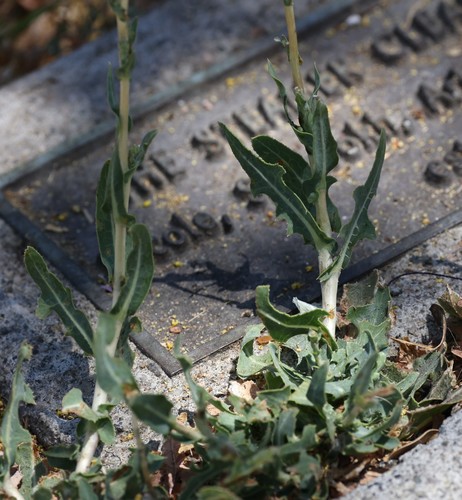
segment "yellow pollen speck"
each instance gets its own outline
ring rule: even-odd
[[[303,284],[299,282],[295,282],[291,284],[291,288],[292,290],[296,290],[302,288]]]
[[[147,208],[152,205],[152,200],[145,200],[143,203],[143,207],[146,208]]]

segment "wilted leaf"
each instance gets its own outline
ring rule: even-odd
[[[25,342],[21,344],[15,370],[11,389],[7,406],[2,417],[1,428],[1,439],[4,450],[4,466],[7,472],[11,466],[15,464],[17,449],[21,446],[27,446],[32,448],[32,437],[30,433],[22,427],[18,414],[20,403],[35,404],[32,392],[29,386],[25,381],[22,371],[22,366],[25,360],[31,359],[32,353],[32,346]]]
[[[438,302],[443,309],[448,314],[452,317],[458,319],[462,321],[462,297],[448,286],[447,285],[447,290],[439,299],[438,297]]]
[[[254,381],[249,381],[239,382],[237,381],[231,381],[228,389],[229,393],[242,399],[247,402],[251,403],[255,398],[257,394],[258,388]]]

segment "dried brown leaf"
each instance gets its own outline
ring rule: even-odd
[[[228,390],[230,394],[234,395],[243,399],[247,402],[250,403],[254,400],[257,394],[258,388],[257,384],[255,382],[251,381],[240,382],[236,381],[232,381],[229,386]]]
[[[401,446],[392,451],[388,456],[389,459],[396,459],[398,458],[408,451],[412,449],[419,444],[426,444],[438,434],[438,429],[429,429],[415,439],[409,442],[405,443]]]

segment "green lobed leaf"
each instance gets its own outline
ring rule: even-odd
[[[130,368],[122,359],[111,356],[108,352],[107,347],[113,342],[115,334],[119,327],[118,323],[121,321],[118,316],[108,313],[101,312],[99,318],[93,347],[95,358],[97,381],[101,388],[109,394],[113,398],[117,400],[123,399],[125,395],[136,389],[137,385]]]
[[[272,164],[280,164],[285,170],[284,180],[288,187],[293,190],[306,205],[308,200],[304,200],[305,193],[303,189],[303,183],[312,177],[309,165],[305,159],[297,153],[275,139],[267,136],[257,136],[252,139],[252,146],[256,153],[266,162]]]
[[[92,486],[86,477],[80,476],[76,480],[78,491],[78,496],[79,500],[98,500],[98,496],[94,492]]]
[[[83,401],[81,389],[73,388],[64,396],[62,404],[64,411],[75,414],[82,419],[88,421],[87,428],[98,433],[102,442],[105,444],[111,444],[115,438],[115,430],[107,410],[103,407],[96,412]]]
[[[66,470],[74,470],[76,465],[79,451],[79,446],[75,444],[71,445],[58,445],[51,448],[44,452],[45,455],[50,466]]]
[[[180,352],[180,342],[178,338],[175,344],[175,348],[174,353],[176,358],[179,362],[183,370],[184,375],[189,388],[192,399],[196,405],[196,409],[199,413],[205,411],[207,405],[210,404],[214,406],[221,411],[226,412],[229,410],[226,404],[212,396],[211,394],[195,381],[191,374],[192,362],[189,357],[181,353]]]
[[[35,460],[32,442],[21,443],[18,447],[16,453],[16,463],[18,464],[22,477],[20,491],[24,498],[30,498],[32,493],[32,488],[35,477]]]
[[[356,188],[353,194],[355,202],[355,208],[352,216],[349,222],[341,228],[340,236],[343,240],[343,244],[339,254],[329,268],[320,275],[319,279],[323,281],[327,280],[332,274],[339,273],[349,262],[353,248],[361,239],[374,239],[376,236],[375,227],[369,219],[367,212],[372,199],[376,194],[379,181],[384,160],[386,144],[386,136],[384,131],[382,130],[373,166],[364,185]]]
[[[32,438],[29,432],[21,426],[18,413],[20,403],[35,404],[32,392],[29,386],[25,381],[22,371],[22,366],[25,360],[29,360],[32,355],[32,346],[25,342],[23,342],[20,347],[12,384],[11,390],[6,408],[2,418],[1,427],[1,439],[4,450],[4,464],[7,471],[15,462],[17,450],[19,446],[24,445],[32,446]]]
[[[367,358],[365,363],[360,367],[355,376],[353,384],[352,384],[346,406],[346,410],[344,416],[344,422],[349,424],[355,416],[365,409],[362,397],[365,395],[369,388],[373,375],[375,372],[378,356],[378,352],[371,352]]]
[[[256,290],[256,297],[257,313],[268,330],[270,336],[279,342],[284,342],[294,335],[304,334],[308,334],[309,330],[321,331],[325,331],[325,327],[321,321],[329,314],[320,308],[309,312],[292,315],[281,312],[274,308],[269,299],[270,286],[259,286]]]
[[[169,402],[165,396],[158,394],[139,394],[130,400],[130,407],[138,419],[145,423],[155,431],[166,436],[171,431],[172,427],[171,423],[173,418],[171,412],[173,405]]]
[[[277,215],[285,219],[288,225],[288,234],[295,232],[302,235],[306,243],[312,243],[316,249],[332,249],[335,245],[335,241],[329,237],[321,230],[313,216],[300,199],[287,185],[284,181],[285,170],[280,164],[268,164],[242,145],[242,144],[224,125],[220,124],[222,132],[230,145],[234,155],[251,179],[251,188],[254,195],[266,194],[275,202]]]
[[[263,329],[263,325],[252,325],[247,329],[242,342],[236,369],[239,376],[245,378],[252,376],[271,365],[271,357],[270,353],[254,354],[254,340],[259,337]]]
[[[62,403],[62,407],[63,411],[72,413],[84,419],[92,422],[96,422],[100,416],[93,410],[83,401],[82,392],[79,388],[72,388],[63,398]]]
[[[391,320],[389,314],[389,310],[391,302],[391,297],[389,289],[379,284],[379,279],[378,272],[374,271],[364,279],[356,283],[345,285],[344,297],[342,300],[347,311],[346,317],[356,328],[358,337],[368,332],[372,337],[377,348],[380,352],[388,348],[388,332],[391,326]]]
[[[294,435],[297,421],[297,415],[300,409],[292,407],[284,410],[280,413],[278,417],[274,428],[272,437],[272,441],[275,446],[280,446],[286,443],[291,441]]]
[[[128,229],[133,243],[132,249],[127,259],[126,272],[126,280],[123,286],[118,300],[112,310],[112,314],[124,317],[134,315],[141,305],[149,292],[151,286],[154,273],[154,261],[153,257],[151,237],[147,228],[142,224],[134,224]]]
[[[73,303],[70,289],[64,286],[56,276],[50,272],[44,260],[38,252],[33,247],[28,247],[25,252],[24,258],[27,271],[40,289],[41,293],[41,298],[39,304],[39,312],[42,318],[53,310],[58,315],[67,330],[67,334],[72,336],[85,353],[92,354],[91,343],[92,345],[93,332],[92,328],[88,320],[82,311],[75,308]]]
[[[324,363],[315,370],[312,376],[312,379],[306,396],[311,403],[315,406],[319,413],[322,413],[324,405],[327,403],[326,392],[326,384],[328,371],[329,367],[328,363]]]

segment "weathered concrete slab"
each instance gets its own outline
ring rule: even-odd
[[[280,4],[267,0],[256,2],[241,0],[235,2],[199,0],[192,3],[185,0],[166,2],[139,20],[138,39],[136,51],[138,63],[134,72],[133,103],[141,113],[147,102],[155,103],[167,99],[170,94],[184,90],[202,81],[201,72],[210,70],[219,73],[228,62],[240,57],[243,50],[256,46],[271,46],[273,37],[282,31],[284,23]],[[111,130],[112,118],[107,106],[105,84],[108,65],[117,63],[115,33],[108,33],[96,41],[85,45],[75,52],[52,63],[40,70],[0,89],[0,134],[2,138],[2,161],[0,167],[0,176],[40,155],[55,156],[55,149],[64,141],[73,144],[88,140],[88,134],[92,135],[95,128],[101,132]],[[357,2],[350,0],[331,2],[325,0],[313,0],[299,3],[298,9],[301,17],[314,10],[322,18],[329,15],[330,10],[340,10]]]

